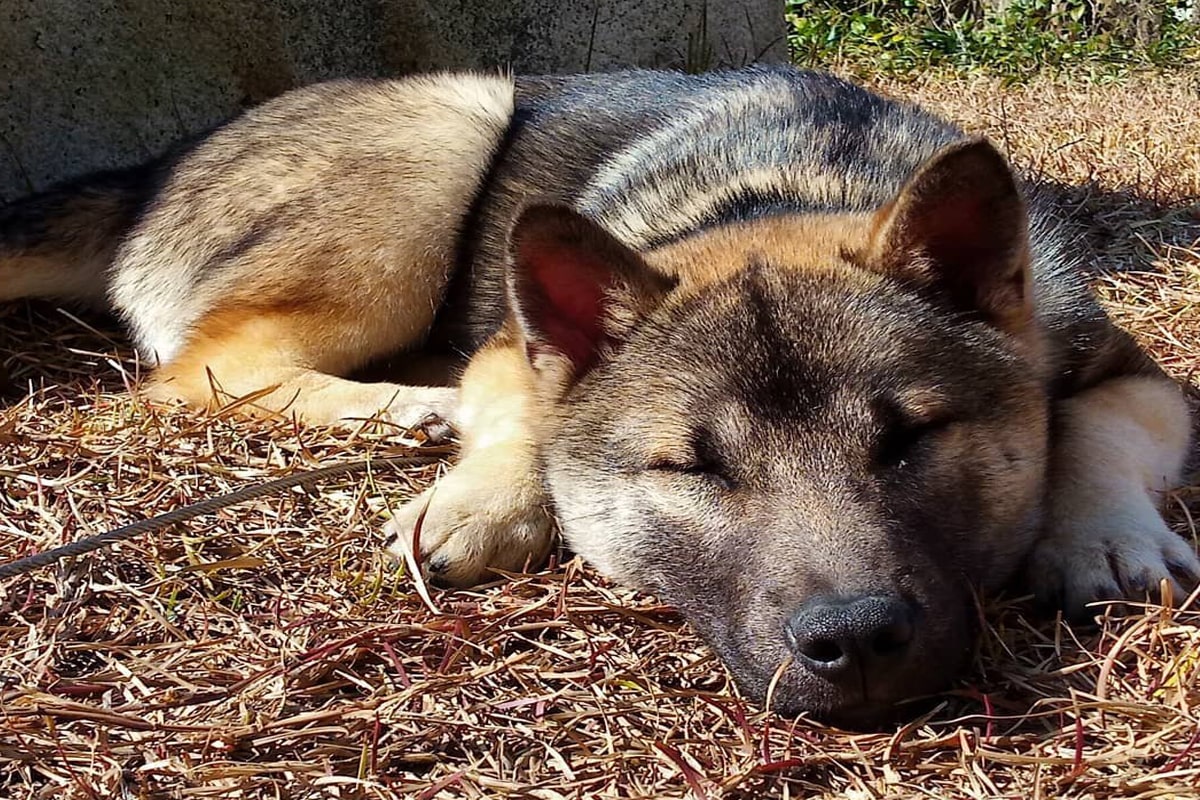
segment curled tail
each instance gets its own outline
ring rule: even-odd
[[[133,225],[147,193],[150,176],[146,167],[98,173],[0,208],[0,301],[34,297],[79,301],[99,305],[104,305],[108,269],[125,234]]]

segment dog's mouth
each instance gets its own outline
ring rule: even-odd
[[[745,695],[786,718],[805,715],[819,722],[853,730],[875,730],[909,720],[929,707],[935,695],[950,686],[967,663],[973,636],[965,606],[961,615],[930,615],[921,605],[893,597],[872,595],[851,597],[827,596],[813,598],[804,604],[805,612],[773,616],[767,625],[758,617],[744,623],[688,617],[721,658]]]
[[[791,682],[782,681],[776,684],[774,692],[763,700],[777,714],[786,718],[805,716],[824,724],[846,730],[869,732],[894,727],[915,717],[932,707],[936,701],[936,692],[944,688],[950,679],[928,681],[919,686],[913,683],[903,687],[899,686],[880,687],[871,685],[869,679],[863,674],[860,686],[853,690],[834,685],[816,686],[805,676]]]
[[[903,724],[929,709],[936,701],[936,693],[946,688],[953,679],[952,673],[902,686],[872,687],[865,678],[859,688],[848,690],[842,686],[816,683],[807,675],[770,676],[764,689],[762,673],[755,671],[752,675],[730,668],[745,694],[769,707],[775,713],[786,718],[805,716],[823,724],[851,731],[875,731]]]

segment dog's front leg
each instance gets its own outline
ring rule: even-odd
[[[532,372],[518,337],[502,331],[472,358],[461,381],[457,422],[463,438],[460,462],[433,487],[404,505],[386,526],[388,552],[402,559],[419,542],[421,560],[428,573],[440,581],[462,586],[486,580],[491,569],[517,571],[545,560],[552,542],[553,516],[542,482],[537,441],[536,398]]]
[[[1159,599],[1159,581],[1168,580],[1177,604],[1200,583],[1200,561],[1191,547],[1168,528],[1158,510],[1164,492],[1178,484],[1187,451],[1189,420],[1186,406],[1177,388],[1163,377],[1146,375],[1114,378],[1078,395],[1061,401],[1056,409],[1056,432],[1051,462],[1045,534],[1031,557],[1029,576],[1033,590],[1044,601],[1061,605],[1074,619],[1089,616],[1088,604],[1100,601]]]

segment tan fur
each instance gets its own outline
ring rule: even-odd
[[[685,292],[697,290],[731,275],[755,261],[789,269],[808,271],[844,271],[850,264],[846,255],[860,252],[868,245],[873,217],[866,214],[829,214],[801,216],[790,215],[773,217],[716,227],[657,249],[647,255],[647,261],[664,274],[681,279],[680,289]]]
[[[451,389],[352,383],[346,376],[372,360],[422,344],[442,300],[464,215],[512,113],[512,83],[506,78],[432,76],[370,85],[339,96],[345,103],[324,102],[322,86],[289,95],[286,103],[267,104],[214,135],[176,166],[157,203],[117,254],[111,295],[117,307],[131,322],[141,351],[159,366],[150,395],[200,405],[252,397],[249,410],[294,414],[315,425],[376,416],[405,428],[432,413],[447,417],[455,408]]]
[[[85,264],[76,269],[61,269],[59,264],[52,258],[33,255],[21,255],[0,260],[0,302],[31,296],[41,296],[75,298],[94,297],[103,295],[103,271],[95,269],[92,264]]]
[[[147,394],[158,400],[180,400],[190,405],[217,407],[244,400],[246,412],[294,415],[310,423],[328,425],[348,420],[374,418],[405,428],[418,424],[432,413],[447,420],[455,414],[456,392],[451,388],[356,382],[338,376],[362,363],[364,350],[354,347],[363,337],[364,319],[354,314],[338,314],[336,308],[277,311],[251,309],[210,314],[199,327],[185,351],[155,372]]]
[[[267,104],[215,134],[174,169],[157,203],[118,253],[111,297],[132,324],[143,353],[166,365],[186,351],[193,336],[206,337],[207,315],[245,308],[323,307],[331,320],[340,314],[373,320],[371,325],[358,325],[345,349],[362,361],[421,342],[440,304],[464,215],[508,123],[512,108],[512,80],[477,76],[432,76],[374,84],[324,103],[320,86],[287,96],[287,104]],[[315,366],[341,374],[354,364]]]
[[[1128,377],[1110,381],[1059,404],[1059,440],[1051,470],[1046,532],[1031,561],[1033,588],[1041,594],[1063,593],[1067,607],[1075,607],[1093,597],[1102,600],[1158,596],[1159,579],[1169,579],[1176,603],[1187,597],[1171,565],[1184,566],[1195,560],[1187,543],[1167,528],[1158,511],[1163,491],[1177,486],[1188,450],[1189,420],[1186,404],[1177,387],[1157,377]]]
[[[129,223],[120,190],[108,194],[100,191],[51,196],[44,201],[47,206],[60,206],[61,212],[40,221],[45,229],[30,248],[8,252],[0,247],[0,302],[34,296],[68,300],[99,307],[104,307],[108,272],[121,236]]]
[[[552,540],[553,518],[539,469],[539,421],[548,410],[537,402],[533,372],[523,350],[525,346],[510,324],[473,357],[461,381],[458,420],[463,433],[461,461],[435,486],[401,508],[386,527],[390,553],[400,558],[412,553],[420,519],[420,547],[432,572],[442,580],[459,585],[471,585],[487,578],[493,569],[517,571],[545,560]]]

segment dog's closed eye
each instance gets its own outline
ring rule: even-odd
[[[668,451],[652,457],[645,468],[650,471],[703,478],[723,489],[732,489],[735,485],[732,475],[732,471],[712,442],[711,437],[704,432],[697,432],[692,435],[690,444],[675,451]]]
[[[921,456],[924,445],[932,438],[952,425],[956,420],[949,411],[938,409],[905,410],[892,406],[883,412],[881,431],[875,445],[874,462],[877,467],[885,469],[902,468]]]

